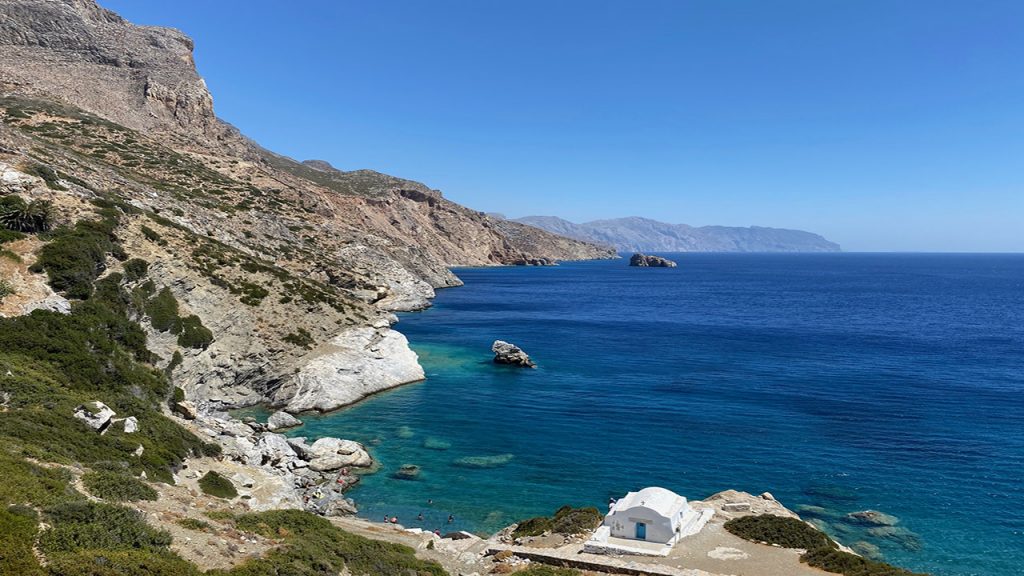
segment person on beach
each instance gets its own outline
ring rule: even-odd
[[[449,524],[453,523],[454,519],[454,517],[451,513],[448,518],[448,522]]]
[[[390,521],[392,524],[396,524],[398,523],[398,519],[396,516],[392,516],[394,517],[391,517]]]
[[[424,521],[424,517],[422,513],[419,513],[417,517],[417,519],[419,522],[423,522]]]

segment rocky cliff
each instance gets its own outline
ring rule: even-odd
[[[834,252],[840,250],[840,246],[816,234],[804,231],[754,226],[745,228],[741,227],[711,226],[695,227],[684,224],[671,224],[645,218],[633,217],[599,220],[578,224],[560,218],[548,216],[528,216],[514,221],[543,229],[563,236],[614,247],[620,251],[703,252]]]
[[[6,176],[0,194],[52,202],[54,223],[67,229],[117,211],[115,235],[125,253],[100,255],[92,273],[122,273],[139,298],[135,311],[161,367],[173,368],[174,380],[204,411],[268,400],[293,410],[336,408],[382,388],[423,377],[405,340],[391,330],[392,312],[426,307],[436,288],[461,284],[448,268],[457,265],[494,265],[612,257],[611,250],[523,225],[508,223],[455,204],[424,184],[367,170],[341,171],[322,161],[298,162],[262,148],[216,117],[211,96],[193,63],[193,42],[179,30],[133,25],[90,0],[0,1],[0,162]],[[21,314],[45,301],[50,308],[65,306],[61,297],[82,299],[57,283],[55,296],[35,261],[46,240],[34,237],[17,243],[23,263],[16,265],[21,297],[5,301],[0,309],[5,315]],[[181,345],[181,323],[194,315],[213,338],[199,346]],[[151,309],[172,301],[182,322],[163,325]],[[127,261],[144,260],[145,275],[128,274]]]

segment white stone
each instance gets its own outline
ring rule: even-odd
[[[139,428],[137,417],[131,416],[126,418],[124,422],[124,432],[129,434],[137,432]]]
[[[84,422],[93,429],[102,433],[105,432],[111,421],[111,419],[117,414],[104,403],[97,401],[86,403],[75,408],[74,417]]]
[[[270,416],[267,421],[267,428],[272,431],[282,429],[294,427],[301,425],[301,421],[285,411],[278,411]]]
[[[317,353],[296,375],[296,389],[294,395],[287,401],[286,410],[293,413],[310,410],[327,411],[351,404],[371,394],[403,384],[425,379],[425,375],[416,355],[409,347],[405,337],[392,329],[380,330],[367,327],[360,327],[345,331],[320,348]]]

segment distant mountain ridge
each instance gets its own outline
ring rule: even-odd
[[[705,252],[836,252],[841,250],[840,246],[817,234],[805,231],[755,226],[745,227],[707,226],[695,227],[684,224],[672,224],[640,217],[629,217],[592,221],[579,224],[554,216],[528,216],[514,220],[563,236],[613,246],[620,251]]]

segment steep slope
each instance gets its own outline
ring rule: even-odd
[[[0,162],[6,176],[0,194],[53,203],[55,224],[73,230],[77,223],[97,218],[97,201],[120,212],[114,231],[124,251],[120,260],[101,248],[89,276],[122,270],[124,258],[140,258],[148,263],[149,300],[166,287],[185,317],[195,315],[212,334],[212,341],[201,347],[179,346],[178,335],[156,327],[142,305],[139,314],[161,367],[175,361],[175,383],[204,410],[268,401],[294,406],[294,395],[335,397],[338,403],[317,402],[318,409],[330,409],[383,388],[423,377],[403,339],[388,328],[396,319],[387,312],[426,307],[436,288],[459,285],[449,266],[536,263],[548,260],[612,257],[610,250],[523,226],[510,235],[505,225],[484,214],[458,205],[421,183],[364,170],[343,173],[323,162],[301,163],[260,148],[214,115],[213,100],[192,62],[192,41],[179,31],[131,24],[89,0],[0,1]],[[370,374],[357,395],[337,390],[352,384],[342,376],[346,366],[369,366],[382,355],[381,341],[395,355],[396,371]],[[36,306],[66,307],[43,286],[43,276],[18,280],[37,297],[3,313],[16,315]],[[73,300],[89,297],[55,280],[53,271],[36,264],[35,271],[47,270],[54,290]],[[24,256],[29,264],[46,248],[36,241]]]
[[[544,229],[550,232],[579,240],[612,246],[621,251],[706,252],[832,252],[841,250],[839,245],[829,241],[819,235],[804,231],[753,226],[749,228],[717,226],[694,227],[683,224],[670,224],[640,217],[599,220],[578,224],[560,218],[548,216],[528,216],[514,221]]]

